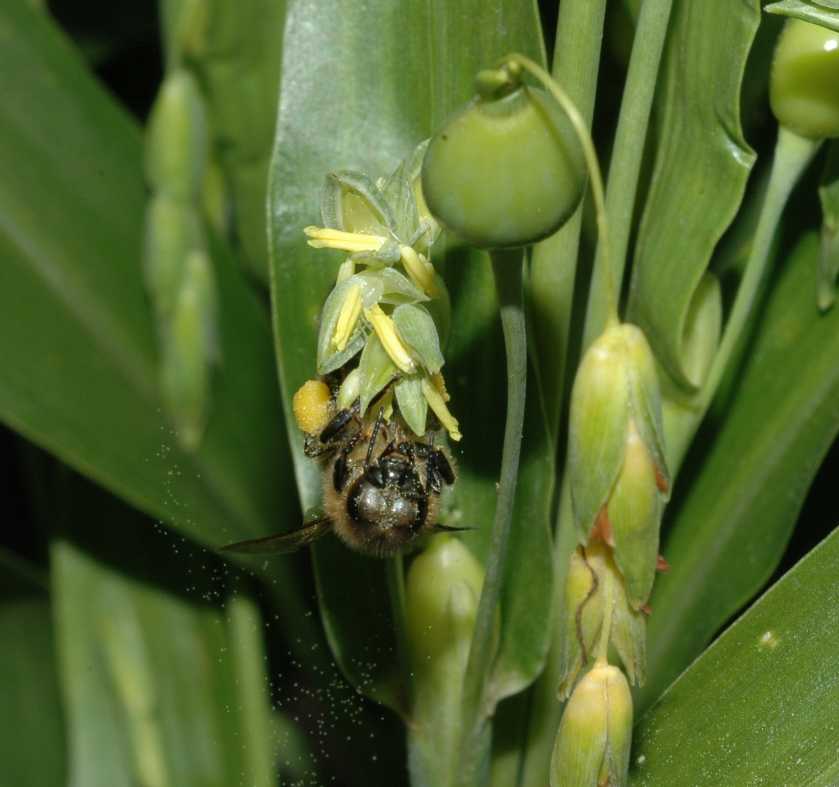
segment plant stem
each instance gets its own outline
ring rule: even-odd
[[[528,292],[529,320],[537,370],[539,370],[543,401],[553,442],[558,439],[567,369],[567,352],[583,210],[582,202],[571,218],[556,234],[535,246],[532,252]],[[586,125],[590,129],[594,109],[606,4],[606,0],[563,0],[559,7],[552,76],[564,86],[567,94],[577,107]]]
[[[805,139],[780,126],[769,181],[749,256],[739,288],[718,349],[707,376],[694,400],[694,415],[677,434],[667,436],[672,443],[673,471],[678,469],[730,363],[735,358],[749,320],[753,313],[756,299],[770,263],[772,244],[783,211],[793,188],[821,145],[821,140]]]
[[[821,141],[803,138],[780,126],[774,155],[770,179],[744,274],[718,350],[708,375],[702,387],[701,400],[705,407],[709,404],[752,312],[758,291],[770,261],[770,250],[781,216],[794,186],[820,147]]]
[[[579,111],[560,85],[540,66],[525,56],[518,54],[508,56],[508,62],[523,68],[542,83],[569,119],[583,151],[595,205],[599,244],[603,251],[604,258],[608,260],[610,256],[609,229],[603,181],[595,147],[586,123]],[[607,275],[605,278],[605,318],[607,322],[617,322],[617,300],[615,282]],[[607,274],[612,270],[607,265],[606,270]]]
[[[396,641],[397,658],[404,695],[402,699],[406,713],[410,712],[413,696],[413,676],[408,647],[404,571],[403,559],[401,555],[397,555],[387,560],[385,569],[391,613]]]
[[[464,679],[463,708],[464,746],[462,750],[463,767],[460,776],[461,784],[472,784],[480,768],[480,752],[475,751],[484,737],[481,733],[485,720],[485,695],[493,656],[493,624],[505,572],[518,472],[525,408],[527,364],[526,330],[523,303],[523,249],[513,250],[493,250],[491,254],[505,344],[507,376],[507,411],[495,516],[483,587],[480,600]]]
[[[606,207],[611,229],[609,250],[599,239],[592,277],[584,336],[584,348],[601,334],[609,319],[611,298],[610,290],[614,286],[619,298],[627,254],[640,172],[659,66],[665,42],[673,0],[645,0],[641,5],[621,106],[612,157],[609,168]]]

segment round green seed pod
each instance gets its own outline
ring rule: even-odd
[[[531,244],[552,234],[571,216],[581,200],[586,178],[585,158],[571,123],[551,98],[541,89],[520,85],[500,96],[477,96],[451,118],[431,140],[423,163],[422,190],[429,209],[439,222],[474,246],[486,248],[518,247]]]
[[[799,20],[790,20],[786,24],[776,47],[770,82],[770,101],[773,112],[781,125],[804,137],[821,139],[839,136],[839,33]]]

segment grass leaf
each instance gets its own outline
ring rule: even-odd
[[[658,578],[650,603],[653,610],[648,626],[648,682],[639,696],[641,707],[648,705],[708,642],[716,630],[761,587],[778,564],[812,480],[839,429],[839,314],[835,309],[821,316],[814,301],[818,239],[811,233],[794,250],[768,300],[764,316],[757,326],[750,357],[742,371],[735,398],[700,470],[682,499],[674,501],[671,530],[665,534],[662,550],[672,570]]]
[[[665,693],[637,724],[630,783],[635,787],[683,784],[760,784],[835,785],[839,779],[839,751],[836,746],[836,708],[839,703],[839,684],[835,656],[839,641],[839,584],[836,580],[836,567],[839,562],[839,531],[835,531],[781,579],[712,645]]]
[[[79,57],[45,17],[22,2],[0,7],[0,89],[5,97],[0,110],[0,307],[0,353],[4,367],[0,382],[0,419],[151,515],[174,522],[191,537],[213,544],[267,534],[296,510],[286,458],[268,326],[260,305],[220,246],[213,248],[219,286],[223,370],[215,377],[212,409],[204,445],[196,456],[179,451],[161,411],[155,341],[150,309],[145,299],[140,259],[145,198],[139,130],[85,70]]]
[[[629,319],[643,328],[657,356],[673,377],[686,385],[698,385],[702,380],[691,379],[683,361],[684,336],[694,297],[715,246],[738,210],[755,156],[743,137],[740,121],[740,90],[747,59],[761,17],[758,1],[732,3],[728,0],[709,0],[700,6],[687,2],[675,2],[656,101],[657,123],[657,148],[651,182],[636,245],[628,313]]]

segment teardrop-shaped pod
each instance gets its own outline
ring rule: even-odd
[[[817,25],[799,20],[791,20],[786,23],[776,48],[770,80],[770,101],[773,112],[782,125],[804,137],[820,139],[839,136],[839,33]]]
[[[500,90],[477,96],[451,118],[432,139],[427,150],[422,171],[423,194],[431,213],[445,226],[473,245],[488,248],[518,247],[531,244],[554,233],[573,213],[582,198],[586,175],[584,154],[571,123],[545,90],[520,84],[511,84]]]

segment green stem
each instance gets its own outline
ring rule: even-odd
[[[413,697],[413,676],[408,647],[406,602],[405,595],[404,566],[402,555],[397,555],[386,560],[386,576],[391,613],[396,641],[397,655],[402,686],[404,690],[403,702],[406,713],[410,713]]]
[[[625,267],[640,172],[659,66],[665,42],[673,0],[643,0],[635,34],[609,171],[606,207],[611,226],[610,249],[605,248],[601,240],[598,244],[589,297],[583,345],[588,346],[605,328],[610,317],[612,281],[619,294]]]
[[[753,309],[756,297],[770,261],[770,249],[782,214],[794,186],[818,150],[822,141],[803,138],[780,126],[768,187],[753,241],[751,251],[723,337],[711,368],[702,388],[701,401],[705,407],[709,404],[721,380],[732,354],[742,335]]]
[[[726,371],[737,353],[754,308],[757,297],[771,260],[772,243],[783,211],[793,188],[820,147],[821,140],[804,139],[781,126],[775,149],[770,178],[748,259],[740,285],[718,349],[708,374],[694,402],[694,416],[677,435],[666,435],[672,445],[671,454],[674,461],[674,471],[679,467]]]
[[[526,330],[523,303],[523,250],[494,250],[491,255],[505,343],[507,374],[507,411],[495,516],[482,591],[464,679],[463,705],[464,743],[460,779],[462,784],[473,784],[480,767],[480,744],[485,738],[482,733],[486,718],[485,696],[493,657],[493,624],[505,572],[518,472],[525,408],[527,364]]]
[[[514,54],[507,57],[508,62],[526,70],[540,82],[547,89],[569,119],[583,151],[588,172],[596,211],[599,244],[605,259],[610,259],[610,248],[607,212],[603,181],[595,147],[586,122],[563,88],[539,65],[525,56],[518,54]],[[617,322],[617,303],[616,290],[613,280],[607,275],[605,278],[605,316],[607,321]],[[606,270],[607,274],[612,270],[607,265]]]
[[[554,235],[534,247],[531,260],[528,294],[528,313],[534,347],[533,356],[540,374],[543,402],[553,442],[557,441],[562,410],[567,364],[567,354],[583,209],[582,203],[565,225]],[[552,76],[564,86],[567,94],[577,107],[586,125],[590,129],[594,109],[606,4],[606,0],[563,0],[559,7]]]

